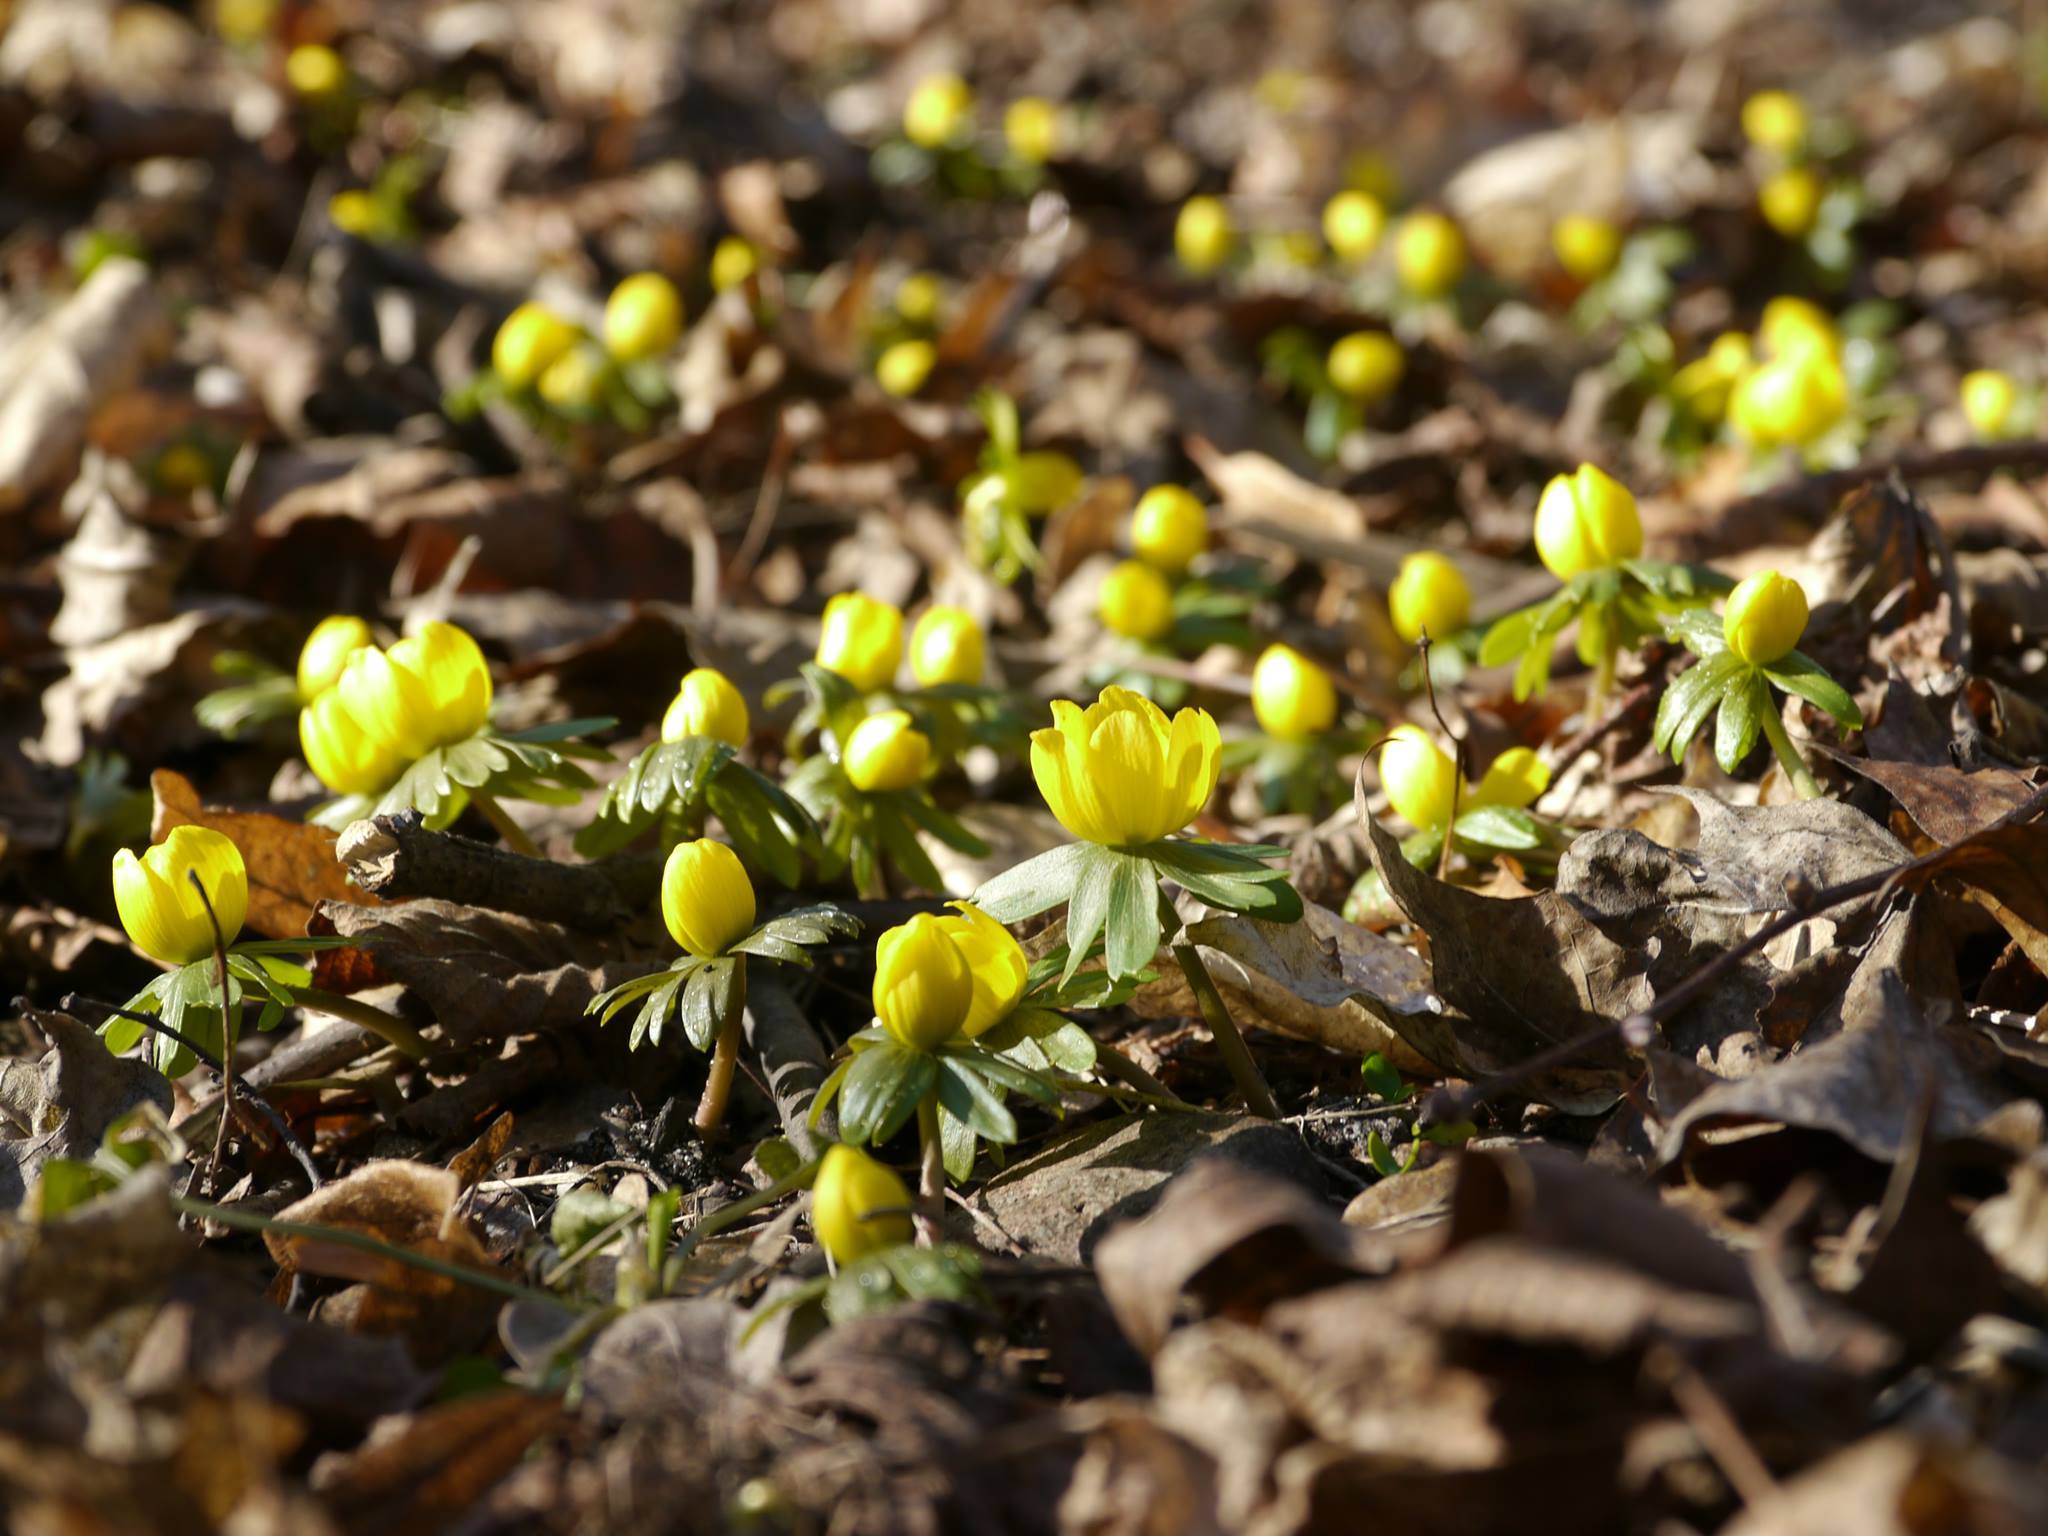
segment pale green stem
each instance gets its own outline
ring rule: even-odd
[[[1602,649],[1594,675],[1588,702],[1587,713],[1589,718],[1600,705],[1604,704],[1614,688],[1619,656],[1619,649],[1611,637]]]
[[[429,1052],[427,1043],[414,1027],[396,1014],[344,995],[309,986],[292,986],[288,988],[298,1006],[335,1017],[356,1025],[378,1036],[414,1060],[424,1060]]]
[[[1177,941],[1171,949],[1190,985],[1204,1019],[1210,1027],[1220,1054],[1251,1111],[1264,1119],[1280,1119],[1280,1110],[1194,944]]]
[[[1767,696],[1766,705],[1760,712],[1762,728],[1781,766],[1789,776],[1798,796],[1803,799],[1820,799],[1823,793],[1792,742],[1784,725],[1781,711],[1774,696]]]
[[[470,789],[468,793],[471,802],[500,835],[511,850],[532,858],[544,858],[540,848],[492,796],[480,789]]]
[[[938,1245],[942,1232],[946,1177],[939,1121],[939,1108],[935,1094],[928,1094],[920,1103],[917,1111],[921,1150],[918,1195],[914,1217],[918,1246],[929,1248]]]
[[[708,1138],[717,1131],[725,1116],[735,1075],[739,1051],[746,994],[746,962],[744,957],[735,957],[736,974],[730,1008],[719,1023],[706,1081],[693,1121],[700,1135]]]

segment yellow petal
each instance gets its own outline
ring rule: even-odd
[[[1470,807],[1491,806],[1521,808],[1533,803],[1549,785],[1550,769],[1527,747],[1514,747],[1499,755],[1489,767],[1480,784],[1470,791],[1466,801]]]
[[[963,1025],[973,1000],[973,984],[964,957],[934,914],[922,913],[881,935],[876,948],[876,971],[871,996],[877,1018],[893,1039],[916,1050],[929,1050],[951,1038]]]
[[[881,1249],[909,1242],[913,1234],[910,1192],[899,1176],[860,1149],[841,1143],[827,1148],[813,1182],[811,1216],[813,1231],[835,1263],[843,1266]]]
[[[708,838],[681,842],[671,851],[664,867],[661,895],[662,915],[672,936],[687,953],[708,959],[720,955],[755,926],[756,896],[739,858],[727,845]]]
[[[1023,994],[1028,979],[1029,963],[1021,946],[1007,928],[967,902],[953,902],[958,915],[940,918],[941,925],[961,952],[969,968],[974,996],[960,1033],[972,1039],[1009,1015]]]

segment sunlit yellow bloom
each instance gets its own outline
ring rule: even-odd
[[[697,667],[683,676],[676,695],[665,712],[662,724],[662,741],[673,742],[692,737],[705,737],[737,747],[745,746],[750,733],[750,714],[743,694],[724,674],[713,668]]]
[[[826,603],[815,660],[817,664],[847,680],[859,693],[870,693],[888,686],[894,679],[903,654],[903,615],[894,605],[856,591],[837,594]]]
[[[661,891],[662,916],[670,934],[685,952],[704,959],[718,956],[755,927],[756,896],[738,855],[727,845],[708,838],[679,842],[665,862]]]
[[[377,199],[364,189],[345,189],[331,195],[328,204],[328,220],[342,232],[364,239],[372,239],[380,233],[384,220]]]
[[[1390,394],[1398,385],[1405,371],[1405,356],[1398,342],[1379,330],[1349,333],[1332,345],[1326,363],[1326,371],[1332,385],[1340,391],[1362,401],[1376,401]]]
[[[222,942],[232,943],[244,923],[248,905],[248,881],[243,857],[235,843],[219,832],[187,824],[173,828],[164,841],[146,850],[140,858],[125,848],[113,857],[112,877],[116,906],[123,928],[140,950],[169,965],[185,965],[211,954],[215,946],[214,926],[190,877],[196,873],[218,921]]]
[[[311,697],[301,708],[298,725],[302,756],[322,785],[339,794],[378,794],[391,786],[406,766],[407,759],[369,733],[349,714],[339,689],[330,688]]]
[[[1802,146],[1807,130],[1807,113],[1799,97],[1783,90],[1764,90],[1751,95],[1741,108],[1741,124],[1745,136],[1758,147],[1780,155],[1795,154]]]
[[[488,666],[474,639],[455,625],[434,620],[385,651],[367,646],[352,653],[336,685],[349,713],[373,737],[394,752],[411,759],[474,735],[487,722],[493,693]]]
[[[1151,565],[1139,560],[1122,560],[1105,576],[1098,594],[1097,615],[1106,629],[1129,640],[1150,641],[1162,638],[1174,627],[1173,594],[1166,577]]]
[[[897,313],[906,324],[920,328],[928,328],[936,324],[942,307],[943,290],[937,277],[929,273],[915,273],[904,278],[896,289],[894,302]]]
[[[876,971],[871,995],[876,1017],[890,1036],[900,1044],[928,1051],[958,1034],[974,1002],[974,988],[966,958],[937,915],[921,913],[882,934],[876,945]]]
[[[812,1186],[811,1223],[816,1237],[835,1263],[843,1267],[874,1252],[910,1242],[913,1235],[912,1196],[900,1176],[859,1148],[838,1142],[825,1150]]]
[[[914,627],[910,643],[910,663],[913,675],[922,687],[980,684],[985,668],[985,635],[973,615],[960,607],[937,605],[927,609]]]
[[[1395,258],[1397,271],[1403,287],[1421,298],[1435,298],[1450,292],[1463,275],[1466,265],[1466,244],[1461,230],[1449,216],[1434,210],[1422,210],[1405,216],[1396,235]]]
[[[1010,499],[1017,508],[1032,515],[1053,511],[1071,502],[1080,492],[1084,478],[1081,468],[1069,455],[1055,450],[1036,450],[1020,453],[1005,473]]]
[[[1031,762],[1035,782],[1056,818],[1079,839],[1108,846],[1125,847],[1153,842],[1181,829],[1193,820],[1214,790],[1220,767],[1221,737],[1213,718],[1201,709],[1183,708],[1170,720],[1156,704],[1129,690],[1111,685],[1086,709],[1071,701],[1053,701],[1054,726],[1032,733]]]
[[[1608,274],[1616,264],[1622,245],[1622,233],[1619,227],[1608,220],[1585,215],[1569,215],[1558,220],[1552,229],[1552,243],[1560,264],[1569,275],[1581,283],[1589,283]]]
[[[1731,652],[1743,661],[1760,667],[1774,663],[1793,650],[1804,631],[1810,614],[1807,600],[1800,583],[1775,571],[1761,571],[1742,581],[1729,596],[1724,613],[1724,636]]]
[[[929,76],[919,83],[906,103],[903,116],[904,134],[912,143],[929,150],[936,150],[947,145],[967,129],[975,105],[971,87],[958,74],[942,73]]]
[[[1021,946],[1007,928],[968,902],[950,902],[956,913],[940,917],[940,924],[962,953],[972,979],[973,1000],[959,1033],[968,1038],[975,1038],[1012,1013],[1023,994],[1028,980],[1029,963]]]
[[[1025,164],[1038,165],[1050,161],[1058,153],[1062,128],[1059,107],[1045,98],[1032,96],[1018,99],[1007,107],[1004,118],[1005,140],[1012,154]]]
[[[1521,808],[1533,802],[1549,784],[1549,769],[1529,748],[1515,747],[1499,755],[1477,786],[1467,785],[1459,796],[1456,761],[1426,732],[1411,723],[1397,726],[1380,752],[1380,777],[1392,808],[1419,831],[1438,831],[1449,826],[1455,802],[1458,813],[1486,806]]]
[[[1807,299],[1782,294],[1766,303],[1758,326],[1757,339],[1763,353],[1771,357],[1782,356],[1803,348],[1817,347],[1837,356],[1841,350],[1841,337],[1835,323],[1825,310]]]
[[[1791,239],[1802,238],[1814,228],[1824,190],[1820,177],[1812,168],[1794,165],[1773,173],[1758,189],[1758,206],[1766,222],[1781,235]]]
[[[676,343],[682,332],[684,305],[675,284],[662,273],[650,271],[631,275],[619,283],[608,298],[603,317],[604,342],[612,357],[624,363],[664,354]]]
[[[1201,276],[1214,272],[1228,259],[1235,241],[1235,233],[1228,209],[1219,198],[1199,194],[1186,200],[1178,215],[1174,232],[1174,248],[1181,265],[1191,274]]]
[[[1478,786],[1468,786],[1466,804],[1471,807],[1494,806],[1521,808],[1533,803],[1549,785],[1550,769],[1530,748],[1514,747],[1500,754],[1489,767]]]
[[[1753,370],[1736,385],[1729,407],[1729,420],[1738,434],[1757,447],[1770,447],[1787,444],[1804,447],[1820,439],[1846,416],[1848,405],[1847,382],[1841,366],[1832,352],[1810,347],[1791,351]]]
[[[1336,719],[1337,699],[1332,679],[1321,666],[1288,645],[1272,644],[1261,655],[1252,674],[1252,708],[1262,730],[1273,737],[1291,741],[1303,741],[1328,730]]]
[[[1403,640],[1413,645],[1426,630],[1433,641],[1440,641],[1464,627],[1470,614],[1470,590],[1458,566],[1446,556],[1433,551],[1421,551],[1407,556],[1388,592],[1389,613],[1394,629]]]
[[[1131,536],[1133,550],[1142,560],[1171,575],[1181,575],[1208,546],[1209,534],[1206,510],[1192,492],[1179,485],[1163,484],[1151,487],[1140,498],[1133,512]]]
[[[1751,366],[1753,358],[1749,337],[1745,333],[1730,331],[1718,336],[1704,355],[1678,370],[1672,379],[1671,390],[1675,399],[1698,420],[1711,425],[1725,417],[1730,395],[1735,384]]]
[[[537,394],[549,405],[564,412],[586,412],[596,410],[603,401],[605,384],[610,365],[602,350],[593,344],[579,342],[543,370],[536,384]]]
[[[293,48],[287,56],[285,70],[287,81],[297,94],[312,100],[328,99],[339,95],[349,83],[348,66],[333,49],[318,43],[306,43]]]
[[[1370,256],[1383,238],[1387,222],[1385,206],[1369,192],[1343,191],[1330,199],[1323,210],[1322,225],[1325,238],[1334,253],[1345,262],[1359,262]]]
[[[714,291],[722,293],[739,286],[755,275],[760,266],[759,253],[752,243],[738,236],[727,236],[720,239],[714,249],[709,265],[709,279]]]
[[[1960,380],[1959,395],[1962,411],[1975,434],[1981,439],[1994,440],[2010,435],[2019,393],[2017,382],[2010,374],[1995,370],[1975,370]]]
[[[867,716],[855,727],[844,746],[843,759],[846,775],[855,788],[867,793],[885,793],[911,788],[923,778],[931,757],[929,737],[915,729],[907,711],[886,710]]]
[[[875,365],[875,379],[886,394],[899,398],[909,398],[923,388],[938,361],[936,347],[928,340],[913,338],[893,343],[880,354]]]
[[[551,364],[567,353],[577,340],[577,327],[545,306],[530,300],[517,307],[501,325],[493,341],[492,362],[495,373],[508,389],[517,391],[531,387]]]
[[[1536,512],[1534,539],[1540,559],[1560,580],[1567,581],[1586,571],[1608,568],[1641,555],[1642,531],[1635,498],[1629,490],[1592,464],[1582,464],[1574,474],[1554,476],[1543,492]]]
[[[348,658],[357,650],[374,643],[369,626],[362,618],[352,615],[332,615],[316,625],[301,648],[296,671],[296,687],[301,700],[309,700],[333,685],[338,679]]]

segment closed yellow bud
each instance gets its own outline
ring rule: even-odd
[[[1081,468],[1069,455],[1054,450],[1035,450],[1019,454],[1005,472],[1009,498],[1018,509],[1032,516],[1050,512],[1071,502],[1080,492],[1084,478]]]
[[[1170,719],[1156,704],[1129,690],[1111,685],[1086,709],[1071,701],[1053,701],[1054,726],[1032,733],[1031,764],[1035,782],[1056,818],[1079,839],[1113,847],[1129,847],[1156,841],[1188,825],[1215,789],[1220,767],[1221,737],[1213,718],[1200,709],[1182,709]]]
[[[749,241],[737,236],[726,236],[721,239],[714,249],[709,265],[709,280],[715,292],[722,293],[739,286],[755,275],[760,266],[759,253]]]
[[[1724,418],[1734,385],[1753,363],[1749,336],[1740,332],[1727,332],[1716,338],[1705,354],[1677,371],[1671,382],[1672,396],[1700,422],[1711,424]]]
[[[173,828],[164,841],[146,850],[140,858],[126,848],[113,856],[112,879],[117,909],[123,928],[141,951],[168,965],[185,965],[211,954],[215,946],[215,930],[191,877],[196,874],[212,906],[223,943],[232,943],[246,919],[248,903],[247,871],[237,844],[217,831],[188,824]]]
[[[1022,948],[1007,928],[968,902],[950,902],[957,915],[943,915],[938,921],[963,955],[972,980],[973,999],[959,1033],[973,1039],[1010,1015],[1021,998],[1028,982],[1029,962]]]
[[[837,594],[826,603],[815,660],[817,664],[841,676],[860,693],[870,693],[891,685],[903,654],[903,617],[901,611],[891,604],[856,591]]]
[[[922,329],[932,327],[938,321],[943,299],[943,291],[938,278],[929,273],[915,273],[903,279],[896,289],[894,303],[897,314],[908,325]]]
[[[1723,632],[1730,651],[1739,659],[1753,666],[1768,666],[1792,651],[1802,636],[1809,617],[1808,603],[1801,584],[1774,571],[1762,571],[1747,578],[1732,591],[1725,606]]]
[[[1328,730],[1336,719],[1337,699],[1332,679],[1321,666],[1288,645],[1273,644],[1262,653],[1253,671],[1252,704],[1258,723],[1268,735],[1287,741],[1303,741]]]
[[[1104,578],[1098,595],[1097,612],[1101,623],[1113,633],[1129,639],[1145,641],[1159,640],[1171,631],[1174,621],[1172,590],[1165,577],[1152,566],[1137,560],[1125,560],[1116,565]]]
[[[2019,393],[2018,384],[2010,374],[1994,370],[1977,370],[1966,375],[1960,382],[1959,397],[1963,413],[1978,438],[1994,440],[2010,435]]]
[[[567,353],[577,340],[577,330],[570,322],[538,302],[529,301],[518,306],[501,325],[493,341],[492,367],[506,388],[517,391],[531,387],[551,364]]]
[[[1542,494],[1536,514],[1534,536],[1537,551],[1545,566],[1563,582],[1587,571],[1612,567],[1641,554],[1643,538],[1634,494],[1597,467],[1584,463],[1575,473],[1553,477]]]
[[[1409,292],[1423,298],[1434,298],[1449,293],[1463,276],[1466,264],[1465,239],[1457,224],[1444,213],[1423,209],[1404,218],[1396,237],[1395,258],[1400,282]]]
[[[366,646],[352,653],[336,685],[349,714],[377,741],[406,759],[415,759],[434,749],[472,737],[488,720],[492,696],[489,668],[475,641],[456,625],[434,620],[385,651]]]
[[[705,737],[739,747],[746,745],[750,732],[750,714],[743,694],[723,673],[711,668],[697,667],[682,677],[677,694],[662,717],[662,741],[673,742],[694,737]]]
[[[1171,575],[1181,575],[1208,548],[1209,534],[1206,510],[1192,492],[1179,485],[1163,484],[1149,488],[1139,500],[1133,512],[1131,537],[1133,549],[1142,560]]]
[[[310,100],[323,100],[338,96],[349,84],[348,66],[333,49],[322,44],[306,43],[293,48],[287,56],[285,70],[287,81],[295,92]]]
[[[364,239],[376,238],[384,224],[384,219],[377,200],[372,194],[361,189],[346,189],[331,195],[328,205],[329,221],[342,232]]]
[[[1325,238],[1333,252],[1345,262],[1360,262],[1370,256],[1383,238],[1387,222],[1385,206],[1369,192],[1344,191],[1331,198],[1323,210],[1322,225]]]
[[[913,1238],[912,1196],[898,1174],[856,1147],[837,1142],[825,1151],[813,1181],[811,1219],[814,1234],[835,1263],[842,1267],[879,1250],[908,1243]]]
[[[672,348],[681,335],[684,315],[683,301],[674,283],[662,273],[649,271],[633,274],[618,284],[608,299],[602,320],[605,345],[614,360],[630,362],[660,355]]]
[[[1405,371],[1405,356],[1398,342],[1382,331],[1362,331],[1346,335],[1332,345],[1325,367],[1331,384],[1340,391],[1362,401],[1376,401],[1390,394],[1398,385]]]
[[[949,1040],[960,1031],[974,1000],[973,981],[964,955],[937,915],[922,913],[882,934],[876,946],[876,971],[871,994],[876,1017],[888,1034],[901,1045],[927,1051]]]
[[[1474,808],[1484,806],[1525,807],[1538,798],[1550,782],[1550,769],[1527,747],[1514,747],[1500,754],[1490,766],[1479,785],[1468,788],[1465,803]]]
[[[1622,248],[1622,231],[1608,220],[1585,215],[1570,215],[1558,220],[1552,229],[1552,243],[1560,264],[1569,275],[1581,283],[1589,283],[1604,276],[1614,268]]]
[[[1847,381],[1840,364],[1832,353],[1809,347],[1780,356],[1748,373],[1736,386],[1729,405],[1729,421],[1739,435],[1757,447],[1772,447],[1784,444],[1805,447],[1821,438],[1846,416],[1848,405]]]
[[[1175,253],[1182,267],[1191,274],[1201,276],[1214,272],[1228,259],[1235,241],[1235,235],[1229,211],[1221,200],[1212,196],[1200,195],[1187,199],[1177,217],[1174,233]]]
[[[1008,106],[1004,118],[1005,140],[1011,152],[1018,160],[1031,165],[1043,164],[1053,159],[1059,150],[1062,126],[1058,107],[1044,97],[1023,97]]]
[[[1807,299],[1782,294],[1765,304],[1756,337],[1763,353],[1771,357],[1780,357],[1805,348],[1817,348],[1838,356],[1841,350],[1841,337],[1835,323],[1825,310]]]
[[[680,948],[699,958],[716,958],[753,929],[756,915],[756,896],[740,859],[729,846],[708,838],[679,842],[664,863],[660,905],[666,927]]]
[[[296,671],[296,688],[302,701],[311,699],[332,686],[338,679],[350,655],[374,642],[369,626],[363,619],[352,615],[332,615],[316,625],[301,648]]]
[[[966,131],[975,104],[971,87],[958,74],[942,73],[926,77],[913,91],[905,106],[903,117],[904,134],[912,143],[929,150],[941,149]]]
[[[926,383],[937,362],[937,350],[931,342],[923,339],[907,339],[892,344],[881,353],[875,364],[875,378],[885,393],[898,398],[907,398],[916,394]]]
[[[1403,724],[1395,728],[1379,752],[1379,769],[1382,785],[1393,809],[1419,831],[1434,831],[1448,826],[1459,786],[1456,763],[1427,733],[1413,724]]]
[[[550,406],[565,412],[588,412],[596,410],[602,402],[609,364],[603,352],[594,345],[578,342],[543,370],[536,384],[536,393]]]
[[[930,739],[914,728],[909,714],[902,710],[886,710],[866,717],[853,729],[843,749],[843,764],[850,783],[863,793],[886,793],[911,788],[922,779],[930,763]]]
[[[1773,173],[1758,189],[1758,206],[1766,222],[1780,234],[1790,239],[1802,238],[1814,229],[1824,189],[1818,174],[1806,166],[1794,166]]]
[[[938,605],[925,610],[914,627],[910,643],[910,667],[920,686],[973,685],[981,683],[985,666],[985,635],[973,615],[960,607]]]
[[[349,712],[339,690],[330,688],[310,698],[300,710],[298,725],[303,758],[323,785],[338,794],[380,794],[395,782],[408,760],[364,730]]]
[[[1388,592],[1389,613],[1396,634],[1412,645],[1426,632],[1433,641],[1441,641],[1465,626],[1471,606],[1470,590],[1456,563],[1435,551],[1422,551],[1407,556]]]
[[[1798,96],[1784,90],[1764,90],[1751,95],[1741,108],[1741,124],[1745,136],[1758,147],[1780,155],[1791,155],[1801,149],[1807,130],[1807,113]]]

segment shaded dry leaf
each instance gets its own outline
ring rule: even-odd
[[[88,1161],[97,1153],[108,1128],[121,1117],[149,1103],[168,1116],[173,1098],[170,1084],[145,1060],[114,1057],[95,1031],[66,1014],[28,1009],[25,1014],[52,1043],[39,1063],[0,1058],[0,1212],[18,1212],[34,1186],[44,1163],[53,1156]]]

